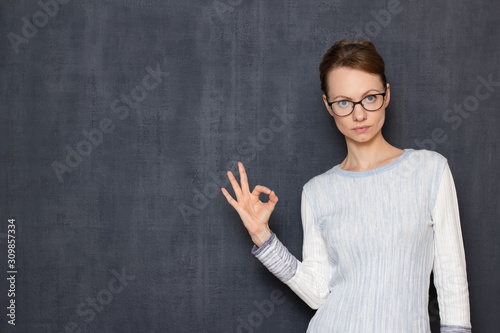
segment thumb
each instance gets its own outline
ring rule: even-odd
[[[269,200],[266,204],[267,207],[273,209],[274,209],[275,206],[279,199],[278,198],[274,191],[270,191],[272,192],[269,195]]]

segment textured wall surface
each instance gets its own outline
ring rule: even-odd
[[[276,191],[279,200],[269,225],[291,252],[301,260],[302,238],[300,203],[301,188],[308,180],[341,162],[346,154],[345,142],[322,104],[318,68],[323,53],[338,39],[360,36],[372,40],[386,61],[386,74],[391,87],[391,99],[383,132],[388,141],[399,148],[433,149],[448,158],[457,189],[468,272],[473,332],[498,332],[500,317],[499,135],[500,105],[500,1],[409,1],[267,1],[231,0],[185,1],[12,0],[0,2],[0,98],[1,182],[0,193],[1,332],[304,332],[314,312],[249,253],[253,244],[236,212],[219,191],[222,186],[233,192],[225,173],[239,160],[245,164],[251,188],[260,183]],[[429,311],[433,332],[438,332],[439,320],[435,291],[431,288]],[[13,229],[16,237],[10,253],[16,265],[8,268],[8,231]],[[8,324],[9,304],[15,299],[15,326]],[[15,296],[7,292],[14,285]]]

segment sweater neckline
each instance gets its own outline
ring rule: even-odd
[[[362,171],[348,171],[340,168],[340,164],[338,164],[332,168],[332,171],[340,175],[348,177],[361,177],[375,175],[384,172],[393,168],[408,158],[408,156],[415,150],[411,148],[405,148],[404,151],[398,158],[391,162],[382,166],[368,170]]]

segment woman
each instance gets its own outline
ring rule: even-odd
[[[302,262],[296,259],[269,228],[268,220],[278,200],[277,195],[267,187],[258,185],[250,192],[244,166],[239,162],[241,188],[230,170],[228,175],[236,195],[237,201],[222,187],[222,193],[239,214],[254,243],[252,253],[277,277],[286,284],[316,312],[308,326],[308,332],[430,332],[428,312],[428,295],[431,271],[433,271],[441,319],[441,332],[471,332],[468,286],[464,251],[454,182],[446,158],[436,152],[426,150],[400,149],[388,143],[381,132],[390,98],[390,85],[386,82],[384,61],[370,41],[343,41],[334,44],[325,54],[320,65],[320,75],[324,104],[347,143],[347,156],[341,163],[308,181],[302,188],[301,211],[304,236]],[[269,194],[269,201],[263,204],[259,199],[259,193]]]

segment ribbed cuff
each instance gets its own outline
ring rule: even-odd
[[[295,275],[297,268],[297,260],[279,240],[273,232],[270,237],[262,246],[258,247],[255,244],[252,249],[252,254],[272,273],[283,282],[290,280]]]
[[[471,327],[462,326],[454,325],[440,325],[440,332],[443,333],[471,333]]]
[[[252,249],[252,254],[256,255],[256,256],[258,255],[266,249],[268,248],[271,243],[276,237],[276,235],[271,230],[271,236],[259,247],[258,247],[254,244],[253,248]]]

